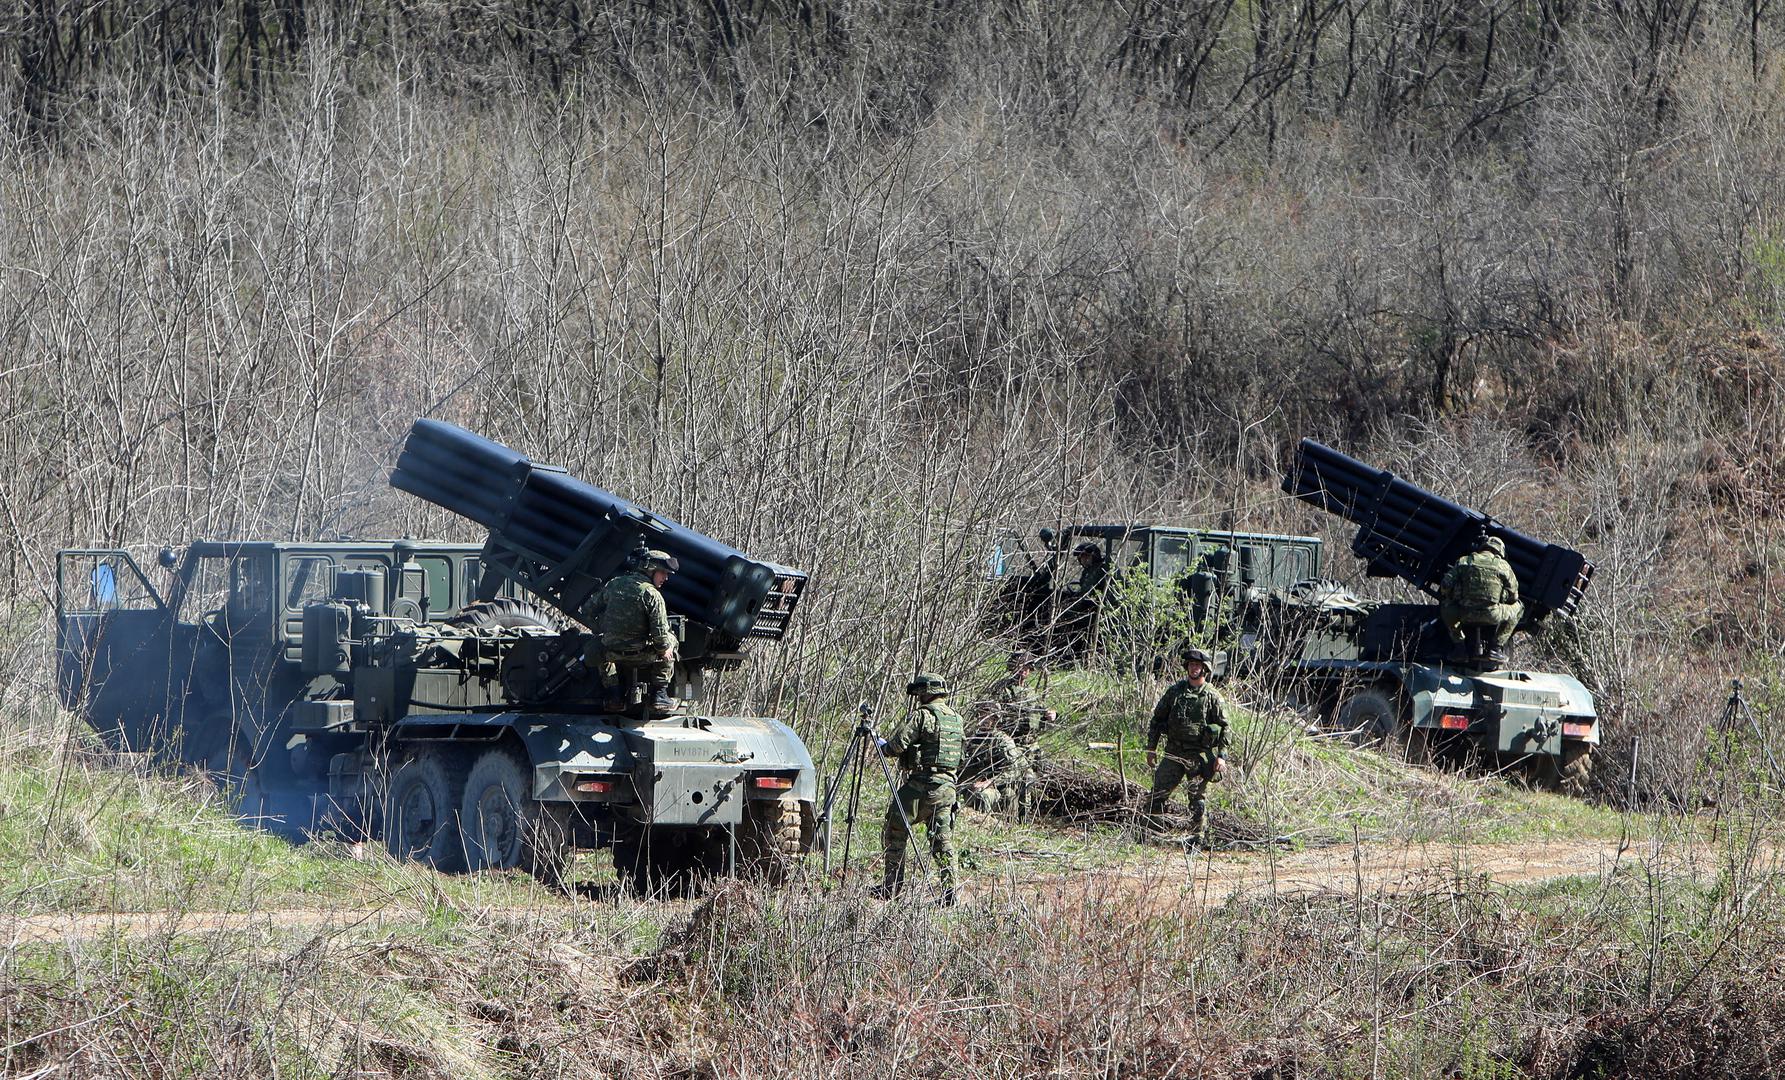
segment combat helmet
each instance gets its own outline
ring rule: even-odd
[[[1475,551],[1487,551],[1504,558],[1506,553],[1503,540],[1499,536],[1485,535],[1476,542]]]
[[[1187,665],[1193,662],[1201,663],[1206,669],[1212,672],[1213,668],[1213,659],[1210,653],[1201,648],[1191,647],[1183,650],[1180,655],[1183,663]]]
[[[664,550],[647,548],[641,545],[630,553],[629,562],[632,568],[645,572],[660,570],[673,574],[679,571],[679,560]]]
[[[950,692],[948,681],[941,675],[926,672],[917,674],[905,688],[906,694],[917,696],[947,696]]]
[[[1101,546],[1092,541],[1083,541],[1074,546],[1072,553],[1075,557],[1082,555],[1092,555],[1100,558],[1103,554]]]

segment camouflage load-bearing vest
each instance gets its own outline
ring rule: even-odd
[[[630,572],[612,579],[603,589],[596,602],[598,635],[603,647],[610,653],[658,651],[675,644],[662,594],[647,577],[637,572]]]
[[[1225,748],[1227,722],[1221,699],[1215,690],[1206,684],[1200,688],[1192,688],[1186,682],[1173,703],[1167,722],[1166,736],[1167,752],[1175,757],[1210,754]]]
[[[943,702],[929,702],[919,706],[914,719],[916,727],[905,753],[901,755],[902,763],[911,771],[913,780],[954,782],[961,764],[964,738],[964,721],[960,714]]]
[[[1509,565],[1502,559],[1488,552],[1477,552],[1466,556],[1456,563],[1447,575],[1444,583],[1446,596],[1452,603],[1469,608],[1483,608],[1493,605],[1513,602],[1518,599],[1516,587],[1509,585],[1514,579]]]
[[[994,786],[1002,787],[1019,782],[1024,772],[1025,756],[1013,737],[1003,731],[995,730],[988,733],[977,734],[967,742],[968,751],[963,772],[970,780],[987,780]]]

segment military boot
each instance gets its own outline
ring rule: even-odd
[[[903,863],[888,865],[885,872],[883,883],[867,890],[867,894],[871,897],[882,899],[889,899],[895,896],[901,891],[903,883]]]
[[[653,683],[647,687],[641,707],[641,713],[644,719],[674,715],[679,709],[680,703],[668,693],[667,686],[661,683]]]

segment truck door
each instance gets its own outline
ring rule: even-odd
[[[170,646],[168,634],[169,614],[164,601],[128,553],[121,550],[77,549],[57,553],[57,684],[62,705],[80,714],[94,728],[131,750],[146,750],[165,729]]]

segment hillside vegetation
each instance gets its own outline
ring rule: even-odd
[[[1646,731],[1663,788],[1679,794],[1727,675],[1776,671],[1782,630],[1778,417],[1785,414],[1785,361],[1774,341],[1784,309],[1781,18],[1766,5],[1297,2],[937,5],[921,2],[606,5],[508,4],[93,3],[8,15],[0,81],[10,96],[0,228],[0,446],[15,467],[1,476],[10,692],[42,689],[55,548],[78,543],[155,548],[197,537],[472,536],[468,526],[383,486],[402,433],[418,414],[461,422],[815,578],[799,634],[741,689],[805,726],[924,664],[961,670],[982,653],[973,615],[989,535],[1094,517],[1328,532],[1333,524],[1283,500],[1273,485],[1296,437],[1322,437],[1599,561],[1590,606],[1561,655],[1600,695],[1617,742]]]
[[[0,12],[0,678],[0,1008],[0,1074],[27,1076],[688,1076],[755,1075],[1674,1077],[1770,1075],[1785,1021],[1776,853],[1785,665],[1785,10],[1765,0],[1209,0],[1203,1],[653,0],[595,5],[546,0],[74,0]],[[1523,661],[1579,674],[1597,696],[1607,745],[1591,805],[1422,769],[1301,735],[1265,684],[1229,687],[1252,715],[1215,817],[1267,838],[1261,852],[1190,859],[1118,829],[968,823],[969,904],[872,904],[851,885],[730,886],[688,902],[621,899],[596,865],[571,896],[499,874],[450,879],[327,843],[301,850],[234,828],[203,779],[107,754],[52,705],[56,549],[121,545],[152,569],[157,548],[203,538],[482,537],[384,482],[416,416],[461,423],[812,579],[792,633],[721,689],[731,703],[786,717],[828,762],[861,700],[891,711],[909,671],[984,677],[1006,646],[981,629],[993,537],[1097,519],[1321,534],[1329,573],[1363,590],[1344,529],[1278,489],[1296,439],[1315,437],[1595,560],[1581,615],[1519,645]],[[1274,874],[1280,833],[1290,845],[1453,845],[1457,866],[1408,888],[1286,890],[1192,903],[1216,860],[1250,858]],[[1108,771],[1119,762],[1085,744],[1134,732],[1161,685],[1119,661],[1048,685],[1065,718],[1051,751]],[[1471,843],[1542,843],[1558,833],[1626,841],[1601,872],[1528,889],[1498,886],[1467,869]],[[24,934],[18,919],[73,912],[263,913],[247,928]],[[1738,676],[1757,726],[1714,730]],[[288,910],[377,913],[365,921],[280,922]],[[1084,887],[1067,900],[1032,886],[1040,873]],[[873,826],[852,870],[873,875]]]

